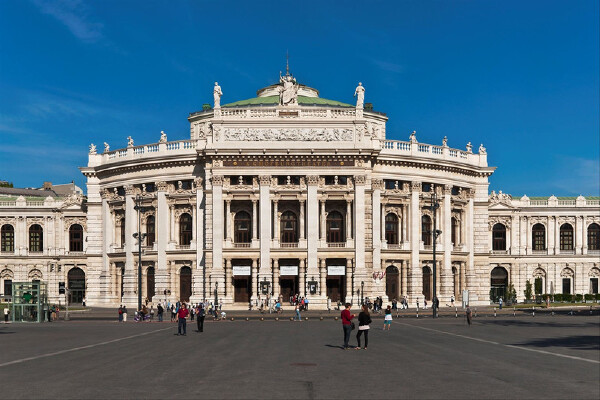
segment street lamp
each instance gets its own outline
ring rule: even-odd
[[[437,298],[436,281],[436,273],[437,269],[436,262],[436,244],[438,236],[443,232],[440,230],[436,229],[436,212],[439,207],[439,203],[437,197],[435,187],[436,186],[432,185],[431,204],[430,209],[432,213],[432,231],[431,231],[433,242],[433,286],[432,284],[433,293],[432,306],[433,318],[437,318],[437,310],[438,302]]]
[[[364,281],[361,281],[361,307],[364,303]]]
[[[138,297],[138,310],[141,310],[142,306],[142,284],[141,280],[142,274],[142,240],[148,235],[145,233],[141,233],[141,214],[143,210],[142,203],[142,197],[138,195],[135,199],[135,204],[134,208],[138,214],[138,227],[137,232],[133,234],[133,237],[138,240],[138,287],[137,291]]]
[[[214,299],[215,307],[215,313],[218,306],[218,282],[219,281],[215,282],[214,296],[215,300]]]

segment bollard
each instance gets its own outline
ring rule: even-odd
[[[554,311],[554,307],[552,307],[551,311],[551,315],[554,316],[555,315]]]
[[[248,321],[249,321],[249,318],[247,316],[245,320]]]
[[[334,317],[335,322],[336,321],[340,318],[336,316],[337,317]]]
[[[294,321],[293,317],[290,317],[290,321]]]
[[[307,321],[310,319],[307,317],[304,318],[306,322]]]
[[[535,317],[535,306],[533,306],[532,311],[532,316]]]
[[[324,317],[321,316],[320,319],[322,322],[324,319]]]
[[[494,306],[494,316],[496,319],[497,316],[496,309]]]
[[[477,317],[477,308],[475,308],[475,312],[474,317]]]
[[[456,306],[455,308],[455,318],[457,318],[458,317],[457,308]]]
[[[264,321],[264,317],[261,317],[260,320],[263,321]]]
[[[229,320],[234,321],[234,317],[230,317],[232,318]]]
[[[419,316],[418,310],[417,308],[416,314],[416,318],[420,317]]]
[[[590,315],[592,315],[592,306],[590,306]]]
[[[516,317],[516,307],[513,307],[513,317]]]
[[[573,313],[573,309],[570,310],[570,315],[575,315]]]

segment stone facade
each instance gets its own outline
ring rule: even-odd
[[[413,304],[432,294],[433,240],[431,231],[441,231],[435,240],[437,293],[441,304],[462,300],[463,290],[468,290],[470,304],[489,304],[493,268],[503,268],[521,301],[526,281],[542,277],[543,293],[562,293],[564,279],[572,279],[570,293],[589,293],[597,288],[599,249],[590,230],[600,224],[598,199],[517,199],[505,194],[488,193],[488,180],[495,168],[488,166],[485,147],[474,154],[470,142],[464,150],[448,148],[445,138],[441,146],[419,143],[414,132],[407,141],[386,140],[386,115],[368,109],[320,99],[316,90],[299,85],[287,103],[266,101],[279,92],[275,86],[258,91],[265,100],[233,103],[217,107],[189,115],[190,140],[168,141],[163,131],[158,142],[134,147],[133,138],[126,149],[90,151],[88,165],[80,169],[87,179],[86,201],[0,201],[0,222],[14,227],[14,248],[2,247],[0,255],[0,280],[41,279],[48,282],[50,301],[59,301],[58,282],[69,282],[69,270],[80,267],[85,274],[87,304],[137,305],[139,252],[134,233],[148,234],[142,241],[142,296],[152,301],[218,299],[228,307],[245,308],[268,296],[306,295],[314,307],[325,307],[328,299],[356,302],[363,297],[406,298]],[[28,243],[28,227],[35,221],[43,226],[44,244],[42,252],[32,253]],[[83,227],[83,250],[70,251],[70,228],[74,223]],[[572,246],[561,245],[560,226],[572,225]],[[532,229],[536,223],[545,226],[544,246],[534,243]],[[439,207],[431,209],[434,196]]]

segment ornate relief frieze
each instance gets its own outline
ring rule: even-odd
[[[28,279],[35,280],[33,279],[41,280],[43,279],[43,275],[41,271],[39,269],[35,268],[28,272]]]
[[[137,188],[133,185],[126,185],[124,186],[125,194],[128,195],[135,195],[139,193],[139,189]]]
[[[494,225],[498,223],[502,224],[505,226],[506,230],[510,230],[511,222],[511,218],[506,216],[493,216],[495,217],[490,217],[488,221],[489,229],[490,230],[492,230]]]
[[[118,193],[118,189],[116,187],[114,188],[106,188],[101,191],[101,197],[108,200],[113,201],[124,201],[124,196],[120,196]]]
[[[64,208],[75,205],[80,206],[83,202],[84,198],[82,194],[76,193],[74,193],[70,195],[63,201],[61,208]]]
[[[590,278],[591,277],[600,277],[600,269],[594,267],[590,269],[588,274]]]
[[[14,276],[13,270],[12,272],[11,270],[4,268],[0,273],[0,278],[5,279],[12,279]]]
[[[545,273],[544,269],[538,267],[533,273],[533,277],[536,278],[544,278],[546,275],[546,271]]]
[[[189,214],[191,217],[192,213],[192,208],[189,206],[185,206],[183,207],[176,207],[175,210],[175,218],[178,219],[179,219],[180,216],[185,213]]]
[[[9,224],[13,226],[14,229],[16,222],[16,218],[14,217],[0,217],[0,224],[4,225],[5,224]]]
[[[352,141],[353,137],[353,133],[352,129],[342,128],[226,128],[222,131],[225,141],[328,141]]]
[[[531,217],[530,216],[529,221],[530,228],[534,225],[539,223],[540,224],[544,225],[546,228],[547,224],[547,218],[545,217]]]
[[[575,223],[575,217],[557,217],[557,221],[559,226],[563,225],[563,224],[567,223],[574,227]]]
[[[457,212],[453,211],[451,214],[451,218],[455,218],[457,221],[461,221],[461,217],[462,213],[461,212]]]
[[[203,187],[203,183],[204,179],[201,177],[199,177],[194,179],[194,186],[193,186],[195,190],[202,189]]]
[[[371,182],[371,186],[373,190],[383,190],[384,188],[384,181],[381,179],[372,179]]]
[[[572,269],[568,268],[563,268],[563,269],[560,274],[561,277],[566,278],[572,278],[574,275],[574,273]]]
[[[490,203],[492,204],[496,204],[501,203],[509,206],[511,205],[512,197],[510,194],[506,194],[501,191],[500,190],[497,194],[495,191],[492,191],[488,198]]]
[[[402,217],[402,208],[400,207],[392,207],[386,206],[385,208],[385,212],[386,214],[390,213],[395,214],[400,220]]]
[[[68,230],[72,225],[77,224],[81,225],[85,231],[87,231],[87,227],[86,218],[84,217],[65,217],[64,220],[66,222],[64,222],[66,230]]]
[[[37,224],[42,226],[43,227],[44,222],[44,218],[42,217],[34,217],[32,218],[27,218],[27,227],[28,229],[33,225]]]

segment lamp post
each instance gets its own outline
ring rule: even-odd
[[[214,296],[215,300],[214,299],[215,307],[215,313],[218,306],[218,281],[215,282]]]
[[[142,203],[142,197],[138,195],[135,199],[135,205],[134,209],[138,212],[138,227],[137,232],[133,234],[133,237],[138,240],[138,287],[137,291],[138,297],[138,305],[137,309],[141,311],[142,305],[142,242],[146,235],[145,233],[141,233],[141,214],[143,210]]]
[[[361,281],[361,307],[364,303],[364,281]]]
[[[436,261],[436,244],[437,238],[443,231],[436,229],[436,212],[439,207],[439,203],[437,197],[435,187],[436,186],[432,185],[431,204],[430,209],[432,212],[432,227],[433,251],[433,283],[432,287],[433,291],[432,306],[433,318],[437,318],[437,304],[436,275],[437,268]]]

